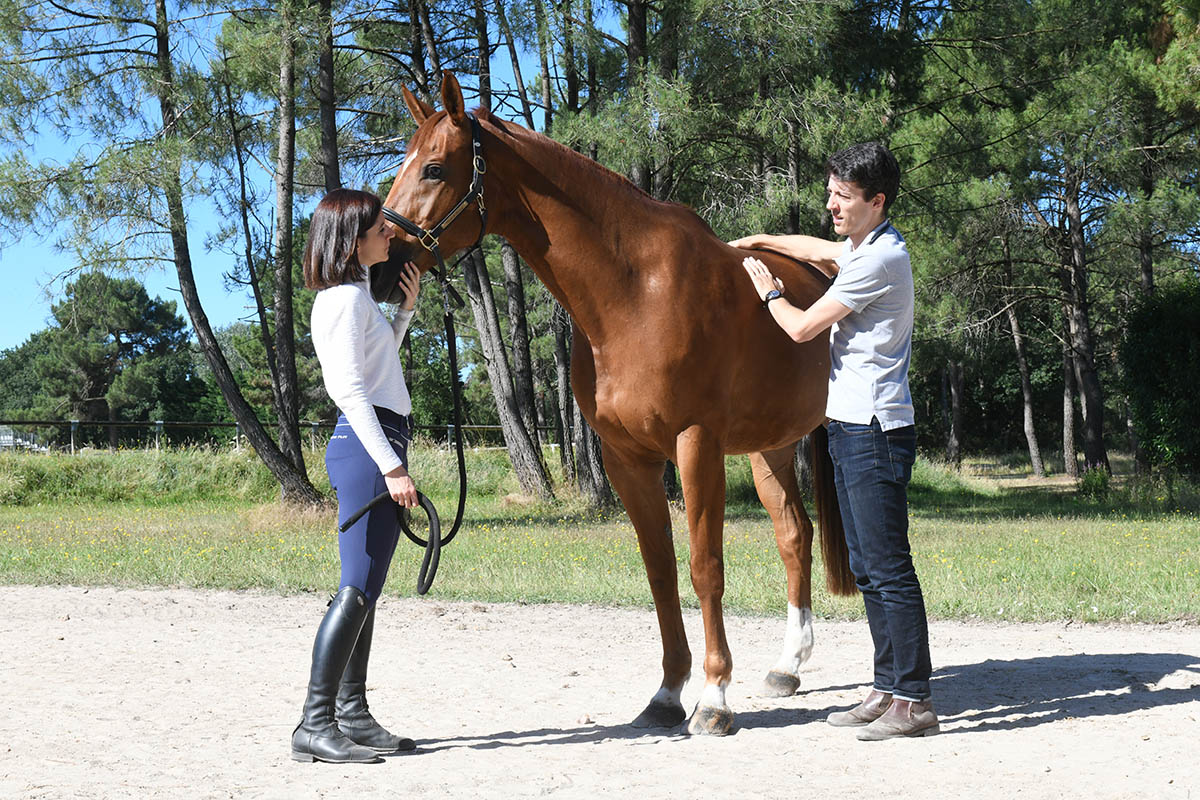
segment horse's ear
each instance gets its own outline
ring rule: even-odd
[[[448,115],[456,125],[467,125],[467,119],[464,101],[460,85],[451,71],[444,69],[442,79],[442,93],[443,105]]]
[[[406,105],[412,117],[418,125],[422,124],[426,119],[434,113],[433,107],[416,97],[406,86],[402,86],[402,94]]]

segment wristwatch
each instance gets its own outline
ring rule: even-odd
[[[783,293],[777,289],[770,289],[761,302],[764,308],[773,300],[783,297]]]

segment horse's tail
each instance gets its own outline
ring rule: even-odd
[[[827,587],[832,594],[848,596],[857,593],[855,578],[849,567],[849,557],[834,479],[833,465],[828,450],[828,432],[822,424],[816,428],[810,436],[812,451],[814,497],[818,520]]]

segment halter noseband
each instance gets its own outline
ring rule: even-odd
[[[487,219],[487,212],[483,196],[483,176],[486,172],[486,163],[482,155],[480,125],[474,115],[467,115],[471,125],[472,147],[472,168],[473,172],[469,190],[455,207],[430,229],[425,229],[385,205],[381,208],[384,218],[417,239],[436,258],[439,270],[445,275],[444,259],[441,252],[439,239],[445,231],[471,203],[477,203],[481,221],[480,235],[471,249],[480,245],[485,234]]]

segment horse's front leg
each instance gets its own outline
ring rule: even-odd
[[[706,683],[688,726],[689,732],[722,735],[729,733],[733,723],[733,714],[726,703],[725,694],[731,678],[732,660],[724,629],[722,603],[724,588],[723,549],[723,527],[725,503],[725,474],[723,450],[715,435],[700,426],[691,426],[677,437],[676,452],[689,527],[691,551],[690,568],[692,581],[701,609],[705,633],[706,653],[704,663]]]
[[[691,656],[683,624],[678,591],[678,577],[668,504],[663,481],[664,462],[644,461],[603,443],[602,452],[606,471],[635,528],[658,618],[663,648],[663,679],[660,688],[632,725],[639,728],[675,727],[687,717],[680,699],[691,670]]]
[[[768,452],[754,453],[750,457],[757,493],[773,522],[778,549],[786,569],[788,613],[782,653],[764,680],[762,695],[778,697],[793,695],[800,684],[799,668],[811,655],[813,644],[811,601],[811,573],[813,525],[805,510],[796,479],[794,462],[795,446]]]

